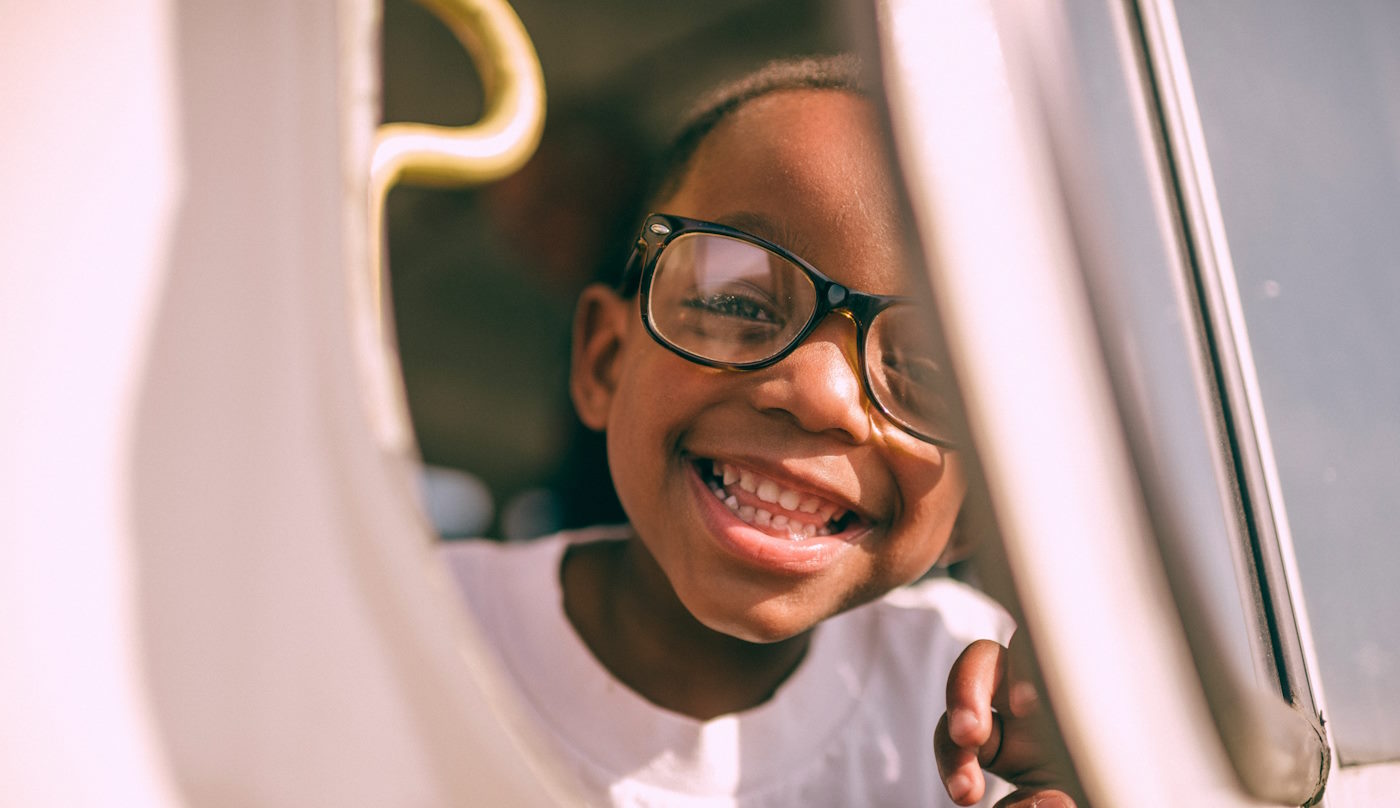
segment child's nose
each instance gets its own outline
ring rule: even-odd
[[[860,378],[856,344],[856,326],[848,316],[829,315],[793,352],[763,373],[755,392],[755,404],[759,409],[785,412],[805,430],[815,433],[835,433],[843,440],[858,443],[867,440],[871,428],[869,410]]]

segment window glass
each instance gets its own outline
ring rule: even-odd
[[[1343,763],[1400,758],[1400,703],[1393,694],[1400,668],[1400,589],[1394,584],[1400,561],[1400,389],[1400,177],[1400,4],[1382,0],[1221,3],[1210,0],[1178,0],[1177,8],[1238,281],[1319,662],[1327,715]]]
[[[1146,475],[1148,503],[1175,575],[1184,576],[1179,591],[1197,600],[1195,615],[1210,624],[1190,627],[1213,634],[1212,651],[1239,681],[1261,680],[1267,686],[1276,686],[1252,603],[1251,574],[1242,537],[1232,531],[1235,510],[1213,427],[1217,416],[1206,387],[1208,374],[1181,257],[1173,251],[1177,236],[1165,212],[1159,155],[1143,147],[1149,125],[1146,108],[1134,111],[1134,99],[1144,91],[1124,69],[1124,55],[1108,3],[1081,3],[1065,7],[1075,56],[1075,77],[1083,96],[1084,142],[1075,157],[1090,166],[1102,201],[1093,211],[1093,235],[1100,247],[1099,260],[1086,262],[1087,279],[1118,395],[1124,411],[1139,469]]]

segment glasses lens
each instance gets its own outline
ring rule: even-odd
[[[944,362],[935,350],[935,337],[927,313],[912,305],[897,304],[883,310],[874,318],[867,336],[864,357],[873,396],[888,414],[924,436],[937,440],[952,441],[955,437],[955,414],[952,381]]]
[[[652,277],[648,299],[648,316],[660,338],[687,352],[718,362],[745,363],[763,361],[781,352],[800,334],[815,310],[816,292],[808,276],[799,266],[763,248],[738,239],[714,234],[685,233],[670,242],[661,254]]]

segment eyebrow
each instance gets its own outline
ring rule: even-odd
[[[781,222],[759,213],[750,211],[738,211],[715,218],[715,222],[749,233],[781,246],[791,252],[807,260],[807,244],[792,230]]]

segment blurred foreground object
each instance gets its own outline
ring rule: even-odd
[[[551,770],[533,754],[510,705],[493,697],[497,683],[437,564],[417,498],[415,462],[392,358],[382,348],[369,282],[368,216],[370,148],[377,111],[377,9],[367,0],[316,4],[194,5],[146,1],[114,11],[99,3],[7,10],[0,48],[0,102],[12,115],[3,150],[0,231],[6,254],[0,289],[3,395],[0,519],[0,804],[20,806],[545,805],[568,800]]]

